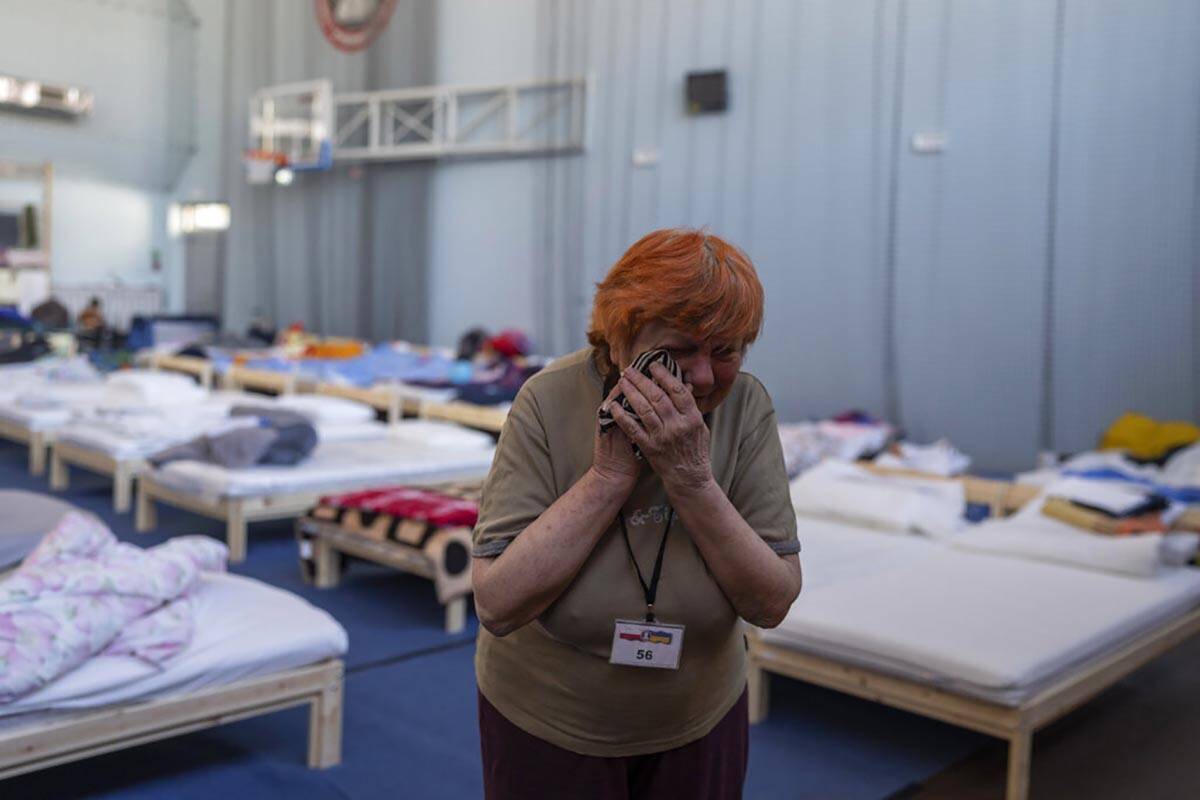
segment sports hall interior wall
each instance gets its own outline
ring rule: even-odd
[[[183,245],[166,235],[166,208],[173,199],[228,199],[235,221],[215,257],[224,271],[224,316],[234,330],[258,313],[329,333],[447,343],[471,324],[526,327],[547,353],[581,345],[594,283],[638,234],[661,225],[704,225],[745,247],[760,269],[768,295],[766,330],[747,366],[765,380],[784,419],[823,415],[851,404],[893,418],[918,440],[947,435],[986,469],[1026,468],[1038,449],[1080,450],[1125,408],[1170,418],[1200,416],[1200,155],[1200,6],[1160,0],[1131,4],[1110,0],[979,0],[967,15],[953,2],[733,0],[545,0],[401,2],[379,41],[364,54],[342,54],[323,41],[306,2],[48,0],[11,5],[0,38],[14,72],[88,83],[100,100],[89,126],[0,125],[0,145],[14,157],[57,162],[55,277],[75,283],[115,277],[164,283],[171,308],[183,308]],[[337,90],[589,75],[589,145],[582,156],[404,163],[303,175],[291,188],[246,186],[241,163],[249,92],[272,83],[329,76]],[[687,70],[727,67],[731,107],[723,114],[687,116],[681,99]],[[914,154],[911,136],[924,130],[949,133],[944,154]],[[634,150],[657,153],[656,165],[634,167]],[[195,125],[180,125],[189,96]],[[56,52],[50,75],[37,55]]]

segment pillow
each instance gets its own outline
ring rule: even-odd
[[[492,436],[483,432],[466,428],[455,423],[431,420],[402,420],[389,427],[389,436],[400,441],[424,447],[475,450],[493,448],[495,443]]]
[[[0,515],[0,570],[20,562],[55,525],[65,513],[81,510],[70,503],[42,494],[20,490],[0,490],[0,508],[4,508],[4,514]]]
[[[147,370],[126,370],[112,374],[106,381],[106,392],[99,405],[120,406],[130,404],[146,404],[158,406],[175,405],[199,402],[208,394],[191,377],[181,374]]]
[[[791,498],[796,515],[827,518],[891,533],[919,533],[934,537],[949,537],[962,527],[966,493],[960,482],[878,475],[854,465],[833,460],[826,460],[791,482]]]
[[[306,394],[302,395],[290,394],[280,396],[274,400],[273,406],[293,411],[307,417],[315,424],[338,424],[370,421],[376,419],[376,412],[372,407],[358,401],[330,396]]]

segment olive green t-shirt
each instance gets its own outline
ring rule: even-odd
[[[580,754],[611,757],[653,753],[681,746],[706,735],[737,701],[745,687],[745,643],[738,615],[710,573],[683,523],[675,516],[669,532],[655,608],[658,621],[686,626],[679,670],[641,668],[609,664],[615,619],[643,619],[646,601],[615,518],[569,586],[538,619],[500,639],[480,628],[476,656],[477,681],[484,696],[512,723],[545,741]],[[484,490],[472,555],[494,557],[589,470],[604,383],[589,348],[561,359],[525,383],[508,416]],[[774,411],[765,387],[751,375],[741,372],[725,401],[708,416],[713,476],[745,520],[780,556],[800,551]],[[633,551],[648,581],[667,519],[668,500],[660,480],[647,465],[623,510]]]

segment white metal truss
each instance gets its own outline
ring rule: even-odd
[[[253,150],[279,152],[298,168],[324,168],[332,162],[394,161],[459,156],[534,155],[581,151],[585,145],[587,82],[584,78],[475,86],[437,86],[334,94],[328,79],[263,88],[254,94],[250,102],[250,134]]]
[[[335,95],[333,155],[335,161],[426,159],[458,155],[513,155],[578,151],[584,148],[586,79],[575,79],[482,86],[443,86],[351,93]]]

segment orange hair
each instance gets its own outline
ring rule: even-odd
[[[752,264],[746,254],[721,238],[702,231],[681,228],[657,230],[644,236],[627,250],[598,285],[587,339],[595,348],[602,373],[612,369],[611,349],[626,350],[642,325],[656,319],[699,340],[714,340],[744,349],[756,339],[762,326],[764,291]]]

